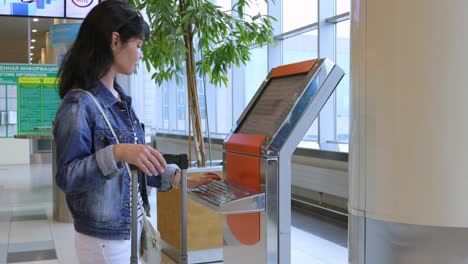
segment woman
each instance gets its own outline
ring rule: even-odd
[[[54,137],[56,142],[57,164],[56,184],[65,192],[68,206],[73,216],[75,229],[75,245],[80,263],[130,263],[130,191],[130,178],[122,162],[136,165],[148,177],[141,177],[139,184],[140,200],[147,209],[146,184],[169,191],[179,175],[176,167],[167,165],[161,154],[155,149],[144,144],[144,133],[141,125],[132,108],[132,101],[115,81],[116,74],[132,74],[142,58],[141,46],[149,33],[149,27],[138,12],[127,3],[119,0],[107,0],[94,7],[84,20],[74,44],[65,56],[59,71],[59,93],[63,100],[54,122]],[[221,179],[216,174],[208,173],[196,178],[191,178],[188,183],[189,188]],[[88,90],[100,103],[118,137],[119,145],[113,136],[98,108],[90,96],[82,90]],[[139,220],[145,212],[139,207]]]

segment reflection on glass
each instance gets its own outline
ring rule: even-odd
[[[131,77],[135,82],[140,83],[139,87],[144,87],[144,89],[132,89],[131,96],[135,98],[142,98],[142,103],[135,104],[135,110],[136,110],[141,122],[145,124],[145,132],[146,136],[150,136],[154,134],[159,125],[157,121],[161,120],[161,111],[159,107],[162,103],[160,91],[159,87],[157,87],[155,81],[149,77],[155,72],[152,69],[148,70],[144,65],[140,64],[137,71],[137,74],[132,75]]]
[[[230,68],[227,74],[228,78],[228,82],[227,86],[217,87],[211,85],[211,89],[214,89],[215,97],[215,103],[214,101],[216,111],[215,114],[215,123],[213,126],[210,122],[210,127],[215,134],[229,133],[232,127],[233,121],[232,106],[233,102],[232,97],[232,71]],[[208,103],[210,101],[212,97],[208,97]],[[213,111],[209,109],[209,113],[212,113]]]
[[[197,77],[197,89],[199,105],[200,117],[201,119],[202,133],[207,133],[206,122],[207,116],[206,109],[205,94],[205,90],[204,83],[202,78]]]
[[[317,48],[318,44],[318,40],[317,29],[309,32],[293,37],[283,40],[283,64],[287,64],[301,61],[313,59],[318,57],[318,53]],[[317,141],[318,139],[318,123],[317,119],[316,119],[302,140]]]
[[[336,89],[336,125],[335,140],[342,142],[349,142],[349,131],[350,89],[350,21],[348,20],[337,24],[336,49],[336,64],[340,66],[344,71],[345,75]]]
[[[350,12],[350,10],[351,0],[337,0],[336,7],[336,14],[338,15],[343,13]]]
[[[182,82],[178,84],[177,83],[176,90],[177,99],[176,106],[176,129],[180,131],[185,131],[186,127],[186,119],[185,115],[186,109],[185,104],[187,91],[186,93],[185,84],[184,86]]]
[[[178,90],[177,93],[177,104],[178,106],[182,105],[182,106],[184,105],[185,97],[185,92],[184,94],[183,90]]]
[[[318,0],[282,0],[283,8],[283,27],[282,31],[285,32],[314,23],[318,21]]]
[[[244,96],[244,107],[249,103],[251,99],[258,89],[268,73],[267,56],[267,47],[261,47],[251,49],[251,60],[246,64],[245,68],[245,76],[244,85],[245,89]]]
[[[214,5],[220,6],[220,7],[222,11],[226,11],[231,10],[231,0],[217,0],[213,2],[216,4]]]
[[[345,153],[349,152],[349,144],[338,144],[338,150],[341,152],[345,152]]]
[[[164,85],[162,89],[162,128],[165,129],[169,129],[169,99],[168,86],[166,85]]]
[[[251,17],[252,17],[259,14],[264,15],[268,14],[267,13],[267,4],[265,1],[261,0],[259,1],[255,1],[248,6],[246,6],[245,10],[246,20],[249,21]]]
[[[313,30],[300,35],[296,36],[283,40],[283,64],[287,64],[317,58],[318,54],[317,49],[317,38],[318,40],[317,30]]]
[[[316,118],[307,132],[303,139],[303,140],[308,141],[318,141],[318,118]]]
[[[298,144],[298,148],[303,148],[316,149],[320,149],[319,142],[318,144],[317,140],[313,141],[308,141],[304,140],[302,141]]]
[[[180,120],[181,121],[184,121],[182,124],[183,127],[185,123],[185,109],[186,108],[178,106],[177,109],[177,114],[178,124]]]

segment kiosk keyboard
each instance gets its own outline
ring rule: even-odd
[[[220,181],[213,181],[207,185],[203,185],[193,189],[190,189],[190,192],[198,196],[202,196],[203,198],[216,205],[218,205],[226,203],[243,198],[253,195],[257,194],[257,192],[252,191],[232,185],[222,180]]]

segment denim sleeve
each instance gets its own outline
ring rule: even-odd
[[[117,163],[114,156],[113,149],[115,145],[110,145],[101,149],[97,150],[95,154],[97,163],[103,175],[109,178],[115,175],[119,170],[123,168],[123,166],[121,162]]]
[[[175,164],[168,164],[164,170],[164,172],[162,175],[154,176],[147,176],[147,182],[149,186],[155,187],[159,189],[159,191],[164,192],[168,191],[172,189],[172,178],[179,167]]]
[[[147,180],[147,185],[152,187],[159,188],[161,185],[161,176],[159,175],[155,176],[146,176]]]
[[[93,150],[93,134],[91,126],[92,117],[90,115],[92,110],[83,99],[76,98],[69,99],[63,102],[57,114],[54,126],[54,137],[56,145],[56,157],[57,167],[56,182],[59,187],[67,193],[79,192],[86,190],[101,183],[107,178],[117,173],[116,165],[101,165],[104,164],[111,164],[112,162],[108,163],[111,158],[107,153],[111,152],[111,147],[101,149],[94,153]]]

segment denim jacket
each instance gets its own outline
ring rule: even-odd
[[[130,177],[123,164],[116,164],[113,153],[113,147],[117,143],[95,103],[89,95],[83,91],[73,90],[66,94],[58,111],[54,123],[53,133],[56,145],[56,159],[57,165],[56,184],[65,192],[67,203],[73,217],[76,231],[91,236],[106,239],[130,239],[131,212],[130,203]],[[120,143],[133,143],[144,144],[144,133],[141,125],[132,108],[132,100],[115,82],[115,88],[121,96],[121,101],[117,100],[102,82],[89,91],[97,98],[112,125]],[[146,184],[159,188],[170,189],[168,178],[174,173],[176,167],[170,166],[165,169],[162,182],[160,176],[150,177],[139,177],[140,190],[145,208],[149,208],[146,190]]]

